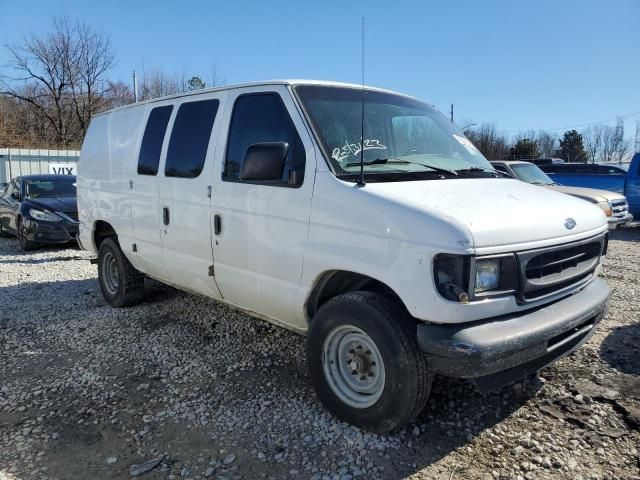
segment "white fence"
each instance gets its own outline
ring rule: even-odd
[[[16,176],[31,174],[66,173],[76,173],[80,151],[74,150],[21,149],[15,148],[0,148],[0,183],[6,183]]]

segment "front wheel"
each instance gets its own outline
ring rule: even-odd
[[[31,250],[35,247],[35,243],[28,239],[28,235],[27,228],[22,219],[23,218],[19,218],[17,228],[17,235],[20,246],[22,250],[26,252]]]
[[[100,244],[98,260],[98,278],[102,293],[106,301],[113,307],[120,308],[134,305],[140,302],[143,297],[144,285],[144,275],[133,267],[120,248],[118,242],[112,237],[106,239]]]
[[[387,297],[371,292],[354,292],[335,297],[322,306],[314,317],[307,338],[307,359],[310,375],[319,399],[330,412],[340,419],[364,429],[377,433],[384,433],[402,427],[413,419],[423,410],[429,395],[433,376],[417,343],[416,322],[399,303]]]

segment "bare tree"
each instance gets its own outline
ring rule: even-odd
[[[604,126],[602,132],[602,147],[599,159],[603,162],[616,162],[621,163],[624,158],[631,152],[631,143],[624,138],[624,118],[618,117],[615,127],[609,126]]]
[[[603,146],[604,125],[599,124],[597,125],[593,125],[589,127],[582,132],[584,144],[588,159],[591,163],[595,163],[601,153]]]
[[[490,123],[483,123],[479,126],[472,129],[466,129],[464,133],[484,155],[486,157],[491,160],[495,159],[506,158],[509,154],[510,145],[504,136],[498,132],[494,124]]]
[[[554,156],[556,150],[556,146],[557,138],[548,132],[541,130],[537,132],[535,137],[540,155],[544,158],[549,158]]]
[[[109,38],[84,24],[77,22],[72,28],[64,18],[61,23],[60,28],[71,29],[71,37],[75,42],[70,48],[70,54],[66,58],[67,63],[66,67],[69,71],[71,94],[81,134],[83,138],[93,114],[104,109],[106,105],[106,95],[111,84],[103,77],[106,73],[115,63],[115,57],[112,50]]]
[[[135,101],[134,97],[133,90],[130,86],[122,82],[109,82],[108,92],[105,96],[106,108],[109,109],[115,108],[133,103]]]
[[[11,74],[4,74],[0,79],[0,93],[27,105],[48,123],[55,145],[67,147],[71,144],[78,145],[82,140],[92,114],[104,108],[103,99],[106,84],[104,76],[107,71],[115,62],[108,37],[79,22],[73,23],[64,17],[54,19],[52,32],[42,35],[31,34],[25,37],[19,45],[7,46],[11,59],[10,64]]]
[[[196,89],[205,88],[205,83],[200,75],[190,75],[185,71],[173,73],[167,73],[161,70],[155,70],[147,71],[143,68],[140,84],[140,99],[144,100],[182,93]],[[219,82],[221,77],[217,77]]]

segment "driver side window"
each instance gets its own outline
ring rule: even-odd
[[[224,171],[222,177],[224,181],[235,182],[245,182],[239,178],[243,162],[249,148],[255,144],[267,142],[284,142],[288,144],[284,168],[280,182],[269,183],[273,186],[289,186],[288,181],[291,170],[298,170],[303,178],[306,158],[305,150],[299,135],[280,96],[276,93],[271,92],[245,94],[238,97],[235,102],[230,126]]]

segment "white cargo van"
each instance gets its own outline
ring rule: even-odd
[[[610,289],[597,275],[607,247],[607,221],[601,210],[587,202],[499,175],[466,137],[431,106],[414,98],[381,89],[317,81],[271,81],[187,93],[123,107],[95,116],[85,138],[78,170],[78,194],[81,246],[98,254],[99,282],[106,301],[114,307],[128,307],[142,300],[144,276],[233,305],[250,314],[307,335],[307,365],[320,401],[336,416],[371,431],[385,432],[407,423],[424,408],[434,374],[473,379],[482,391],[517,380],[570,352],[587,340],[606,311]]]

